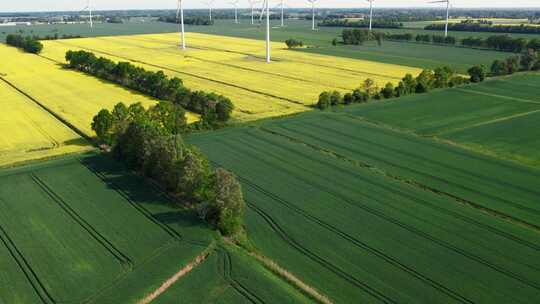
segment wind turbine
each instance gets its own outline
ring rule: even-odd
[[[266,62],[269,63],[271,62],[270,45],[270,19],[269,14],[270,16],[269,5],[269,1],[271,0],[264,0],[263,3],[260,16],[260,20],[262,20],[263,14],[266,14]]]
[[[80,11],[83,11],[88,10],[89,12],[89,18],[90,24],[90,28],[93,28],[93,24],[92,11],[91,0],[87,0],[87,6]]]
[[[235,13],[235,24],[238,24],[238,17],[237,13],[238,5],[239,0],[234,0],[236,1],[229,2],[229,3],[234,5]]]
[[[450,0],[444,0],[440,1],[433,1],[428,3],[446,3],[446,14],[445,31],[445,37],[447,37],[448,33],[449,15],[450,4]]]
[[[306,0],[312,4],[312,30],[315,30],[315,3],[318,1],[316,0]]]
[[[183,0],[177,0],[177,7],[176,18],[177,24],[180,20],[179,27],[181,27],[181,47],[184,51],[186,49],[185,40],[184,24],[183,7]]]
[[[212,5],[214,1],[215,0],[208,0],[203,3],[206,3],[208,5],[209,9],[209,20],[212,21]]]
[[[248,0],[249,4],[250,4],[251,12],[251,24],[254,25],[254,16],[255,8],[254,10],[255,5],[259,3],[259,1],[252,0]]]
[[[372,29],[372,23],[373,7],[373,1],[375,0],[368,0],[366,1],[370,3],[369,18],[369,31],[373,30]]]
[[[281,0],[281,27],[284,27],[284,0]]]

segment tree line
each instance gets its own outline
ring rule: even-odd
[[[225,124],[231,116],[232,111],[234,107],[231,101],[227,97],[213,93],[207,93],[203,91],[192,91],[184,86],[182,80],[177,77],[170,78],[161,71],[154,72],[145,70],[144,68],[133,65],[128,62],[120,62],[116,63],[109,59],[102,57],[96,57],[93,53],[84,51],[70,51],[66,52],[67,67],[78,70],[115,83],[161,100],[169,101],[191,111],[201,115],[201,120],[197,123],[196,127],[203,128],[213,128]]]
[[[8,34],[6,38],[6,44],[16,47],[25,51],[29,53],[38,54],[42,51],[43,47],[42,43],[38,41],[38,40],[31,36],[24,36],[17,34]]]
[[[317,24],[319,26],[334,27],[346,27],[365,28],[369,27],[369,20],[365,20],[351,21],[345,18],[327,18]],[[376,19],[372,21],[372,28],[402,28],[403,24],[392,20],[382,19]]]
[[[128,107],[122,103],[118,103],[112,110],[102,109],[94,118],[91,126],[97,135],[98,142],[108,145],[114,158],[126,164],[129,168],[154,181],[174,197],[184,202],[188,206],[194,207],[202,218],[225,235],[234,235],[242,229],[245,204],[242,194],[241,186],[232,173],[222,168],[212,169],[208,160],[199,150],[183,141],[182,135],[186,127],[185,113],[182,107],[169,101],[162,101],[146,110],[140,103],[133,104]]]
[[[458,23],[450,23],[447,30],[454,31],[482,32],[509,33],[540,34],[540,26],[532,25],[495,25],[488,23],[464,21]],[[445,24],[430,24],[423,28],[426,30],[444,30]]]
[[[465,47],[490,49],[509,52],[519,53],[531,48],[536,51],[540,51],[540,39],[536,38],[532,39],[519,38],[515,38],[508,35],[494,35],[486,38],[474,37],[459,39],[453,36],[449,36],[422,34],[415,35],[410,33],[403,33],[398,34],[378,32],[373,35],[379,35],[388,40],[394,40],[410,42],[413,41],[424,43],[430,43],[456,45],[460,45]],[[350,36],[350,33],[346,33],[349,29],[344,29],[342,35],[344,44],[346,44],[345,35]]]
[[[185,17],[184,20],[184,24],[189,25],[212,25],[214,24],[213,20],[211,20],[207,17],[199,16],[195,16],[193,17]],[[171,23],[180,23],[179,19],[174,16],[162,16],[158,18],[158,21],[162,22]]]
[[[478,83],[483,81],[488,77],[507,75],[520,71],[540,71],[540,55],[535,51],[531,49],[520,56],[514,56],[504,60],[495,60],[488,71],[486,67],[482,65],[476,65],[468,69],[469,79],[459,75],[451,68],[447,67],[437,68],[434,70],[424,69],[416,78],[410,74],[406,74],[396,87],[390,81],[381,89],[373,80],[369,78],[364,81],[359,88],[347,93],[342,96],[340,92],[336,91],[326,91],[321,93],[315,106],[320,109],[326,109],[333,106],[367,102],[371,100],[378,100],[394,98],[415,94],[426,93],[434,89],[441,88],[449,88],[459,86],[470,83]]]
[[[341,104],[346,105],[354,103],[364,103],[373,100],[378,100],[394,98],[419,93],[426,93],[433,89],[438,88],[455,87],[469,82],[469,80],[457,74],[454,70],[449,67],[444,67],[433,70],[423,70],[416,78],[410,74],[406,74],[396,87],[391,81],[381,88],[372,79],[368,78],[362,83],[360,87],[342,96],[338,91],[327,91],[320,94],[316,107],[320,109],[324,109]]]
[[[292,49],[292,48],[303,47],[303,45],[304,45],[302,41],[291,38],[286,40],[285,39],[285,43],[287,47],[287,48]]]

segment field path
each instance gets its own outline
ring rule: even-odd
[[[146,304],[151,303],[155,299],[162,294],[169,288],[177,281],[182,277],[191,271],[196,267],[206,260],[206,258],[211,254],[206,250],[198,256],[191,262],[189,263],[164,282],[163,281],[162,285],[144,298],[137,302],[137,304]]]

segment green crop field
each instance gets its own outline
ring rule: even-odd
[[[540,237],[538,233],[458,202],[452,198],[434,193],[377,172],[382,169],[366,169],[360,164],[337,157],[309,143],[278,135],[270,129],[298,120],[295,130],[308,130],[310,115],[301,115],[293,119],[271,121],[257,126],[193,135],[187,140],[202,149],[215,165],[233,170],[241,180],[249,210],[247,217],[247,229],[256,246],[264,253],[339,303],[346,303],[353,299],[363,303],[402,303],[406,302],[449,303],[510,303],[528,302],[532,298],[540,298],[540,269],[536,259]],[[354,137],[359,130],[346,139],[339,138],[338,132],[329,132],[320,127],[319,132],[327,140],[337,138],[354,150],[359,143]],[[492,159],[476,159],[470,167],[479,163],[496,168],[497,161]],[[515,193],[512,186],[504,183],[498,186],[501,192]],[[394,148],[408,149],[397,135],[394,139]],[[502,164],[497,174],[504,176],[507,164]],[[450,156],[457,160],[464,157],[454,151]],[[313,119],[322,125],[324,114]],[[381,157],[390,152],[377,150]],[[528,179],[529,184],[539,179]],[[377,138],[380,143],[388,140]],[[396,157],[389,153],[388,158]]]
[[[0,234],[1,246],[0,265],[4,266],[0,278],[0,303],[41,303],[80,302],[112,303],[110,296],[123,296],[121,301],[130,302],[140,299],[208,246],[212,238],[211,230],[193,220],[194,214],[170,206],[167,199],[141,180],[123,172],[117,164],[105,158],[91,155],[85,157],[64,159],[0,172]]]
[[[311,303],[313,302],[301,294],[250,257],[231,247],[220,249],[209,256],[204,263],[195,269],[175,284],[153,302],[157,304],[178,303],[282,303]]]
[[[539,166],[539,157],[534,148],[538,147],[537,140],[540,136],[540,131],[537,127],[536,113],[540,110],[540,73],[529,73],[512,76],[492,79],[481,84],[454,89],[440,90],[427,94],[423,94],[382,102],[350,107],[346,108],[344,112],[375,122],[407,130],[411,130],[423,136],[435,136],[454,141],[485,153],[493,154],[504,158],[516,160],[528,165]]]

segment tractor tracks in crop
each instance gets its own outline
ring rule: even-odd
[[[120,264],[128,271],[132,269],[133,265],[131,258],[122,252],[111,242],[94,227],[81,216],[53,190],[40,178],[35,173],[31,173],[30,175],[34,183],[54,202],[71,218],[93,238],[97,242],[119,261]]]
[[[330,187],[321,183],[314,186],[342,200],[345,203],[355,208],[359,208],[372,215],[397,226],[417,236],[432,242],[444,248],[464,257],[474,261],[533,288],[540,290],[540,286],[538,284],[510,271],[492,263],[478,256],[413,227],[383,213],[367,206],[353,202],[343,195],[336,192]],[[442,290],[447,294],[456,297],[461,297],[449,289],[445,289],[443,285],[428,278],[409,267],[396,261],[395,259],[372,247],[331,225],[318,219],[302,209],[295,206],[286,200],[266,190],[245,178],[239,177],[241,181],[290,209],[316,222],[357,246],[394,265],[437,289]],[[426,206],[431,207],[429,203],[411,195],[387,186],[379,184],[375,184],[370,180],[354,174],[353,178],[362,180],[376,187],[381,187],[394,194],[400,196],[405,197],[414,202]],[[287,161],[287,159],[280,159],[281,162],[287,163],[287,167],[294,168],[296,165]],[[252,145],[248,140],[241,143],[247,146]],[[297,167],[297,169],[305,171],[306,168]],[[317,175],[317,172],[310,172],[311,175]],[[376,198],[370,197],[375,202]],[[259,161],[265,162],[261,158]],[[530,247],[537,250],[538,248]]]
[[[303,246],[287,234],[282,227],[275,222],[272,217],[252,203],[246,202],[247,206],[259,215],[282,240],[297,251],[309,259],[323,267],[345,281],[359,288],[374,298],[383,303],[398,303],[390,298],[363,282],[354,277],[332,263]]]
[[[217,251],[219,255],[219,259],[222,261],[221,265],[220,273],[222,270],[223,277],[228,284],[237,292],[247,299],[250,303],[255,304],[266,304],[263,300],[243,284],[234,278],[233,273],[233,266],[232,259],[229,252],[224,248],[219,248]]]
[[[356,159],[352,159],[336,152],[316,145],[311,144],[291,136],[280,133],[276,131],[261,127],[259,130],[281,137],[285,138],[292,142],[303,145],[317,151],[331,155],[346,162],[353,164],[359,167],[370,169],[374,172],[394,180],[443,196],[447,197],[458,203],[475,209],[517,225],[518,225],[540,232],[540,226],[491,208],[456,195],[424,184],[413,180],[404,178],[381,169],[375,165]],[[382,162],[388,163],[392,166],[411,171],[416,173],[441,182],[455,185],[457,187],[468,191],[479,192],[464,186],[452,183],[446,180],[428,173],[417,171],[419,170],[407,168],[397,164],[389,163],[385,160],[378,158]],[[524,211],[531,209],[512,202],[509,203],[517,208],[523,208]],[[495,198],[500,201],[507,202],[507,200]],[[494,197],[490,194],[485,195],[489,197]],[[372,156],[368,156],[372,159],[377,157]]]
[[[72,130],[77,134],[88,141],[92,142],[92,139],[85,133],[74,125],[72,124],[62,117],[46,106],[41,102],[24,91],[8,80],[4,77],[0,76],[0,80],[4,82],[26,97],[32,101],[38,106],[54,117],[56,119],[62,124],[66,126]]]
[[[284,58],[272,56],[272,61],[285,62],[285,61],[292,62],[296,62],[312,66],[328,68],[339,71],[343,71],[357,76],[364,76],[368,75],[372,76],[388,78],[397,80],[401,80],[401,78],[387,75],[370,72],[368,71],[348,69],[346,68],[323,64],[316,64],[312,62],[301,60],[296,59]],[[195,44],[191,44],[189,48],[200,50],[207,50],[228,53],[236,54],[246,56],[251,56],[262,60],[266,59],[264,57],[245,52],[206,46],[202,46]],[[131,37],[127,39],[138,41],[144,41],[163,44],[171,46],[176,45],[170,41],[154,38]],[[326,55],[317,54],[315,55],[322,56]]]
[[[91,172],[97,176],[101,180],[115,191],[135,209],[146,218],[153,223],[159,227],[172,238],[178,241],[182,240],[182,235],[178,232],[169,226],[155,218],[153,214],[144,207],[133,200],[128,193],[123,190],[106,176],[100,172],[88,165],[83,162],[79,162],[84,166]]]
[[[232,87],[253,93],[285,101],[291,103],[299,105],[306,106],[303,102],[280,96],[261,91],[238,85],[226,82],[195,74],[175,69],[160,65],[150,63],[134,59],[128,57],[107,52],[91,48],[74,45],[69,44],[64,42],[57,42],[59,43],[94,52],[130,61],[136,63],[138,63],[157,68],[180,74],[183,74],[192,77],[197,78],[211,82],[217,83],[225,86]]]
[[[11,256],[14,260],[39,298],[43,304],[56,304],[56,301],[49,292],[45,286],[41,281],[38,276],[24,256],[15,243],[10,237],[5,229],[0,224],[0,240],[4,245],[7,249]]]

